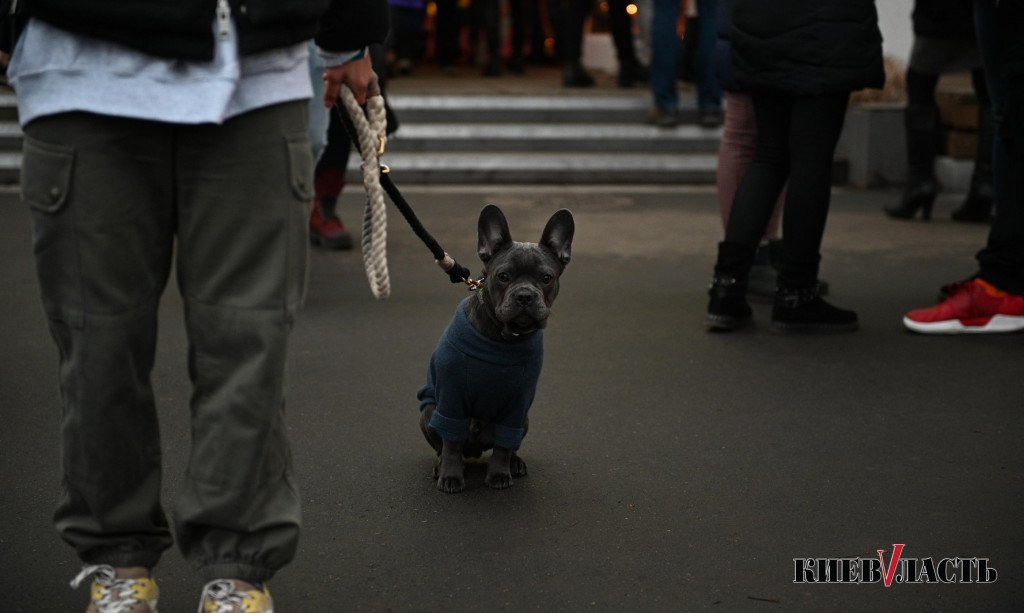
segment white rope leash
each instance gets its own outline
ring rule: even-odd
[[[390,283],[386,252],[386,211],[383,189],[380,182],[380,159],[386,139],[386,118],[384,100],[380,93],[368,96],[365,115],[349,88],[343,85],[341,89],[341,100],[357,132],[358,145],[362,159],[361,167],[364,187],[367,194],[367,201],[364,211],[361,243],[363,260],[371,291],[376,299],[387,299],[390,294]]]

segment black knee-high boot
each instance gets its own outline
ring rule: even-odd
[[[975,163],[967,196],[961,207],[952,213],[952,219],[957,221],[982,223],[991,221],[994,200],[992,158],[994,142],[994,127],[991,104],[982,70],[971,71],[978,104],[978,136]]]
[[[923,219],[930,219],[932,207],[938,192],[938,184],[935,177],[934,168],[939,142],[939,112],[934,100],[934,93],[937,76],[923,74],[911,69],[906,72],[909,101],[904,114],[906,137],[908,172],[907,182],[900,204],[884,209],[888,215],[895,218],[910,219],[916,216],[917,210],[921,210]]]

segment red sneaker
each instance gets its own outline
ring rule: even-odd
[[[310,240],[313,245],[336,250],[350,250],[353,245],[352,237],[338,217],[333,215],[325,216],[319,202],[314,202],[309,222]]]
[[[932,307],[913,310],[904,317],[903,322],[908,329],[916,332],[930,334],[991,333],[1004,333],[1024,330],[1024,296],[1009,293],[998,289],[982,279],[976,278],[954,288],[954,293],[944,301]]]

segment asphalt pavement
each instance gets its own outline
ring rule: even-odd
[[[940,285],[967,275],[988,228],[949,222],[957,197],[941,197],[932,223],[889,221],[880,210],[897,192],[837,189],[823,249],[822,276],[832,284],[831,301],[859,312],[861,330],[840,336],[779,336],[767,330],[771,307],[755,304],[755,326],[727,335],[705,331],[706,289],[721,228],[714,195],[709,189],[605,187],[402,187],[424,222],[446,248],[475,271],[476,215],[486,202],[505,210],[514,239],[536,241],[551,212],[566,206],[576,215],[576,243],[546,337],[546,360],[522,453],[531,473],[504,492],[484,487],[482,466],[470,467],[467,491],[451,496],[435,491],[430,475],[434,456],[418,431],[416,397],[435,341],[466,290],[449,284],[393,207],[389,209],[388,248],[393,294],[379,302],[369,292],[358,252],[311,252],[308,297],[292,338],[288,377],[288,422],[304,509],[304,531],[297,559],[270,583],[278,611],[854,611],[1011,611],[1024,609],[1024,480],[1024,336],[924,337],[902,330],[901,314],[933,300]],[[0,205],[0,611],[83,611],[88,591],[67,588],[80,563],[50,527],[59,492],[57,354],[42,315],[32,261],[30,214],[13,193],[2,193]],[[180,488],[188,450],[188,384],[180,299],[172,277],[161,307],[159,348],[153,377],[162,424],[167,508]],[[996,579],[989,583],[794,583],[798,558],[889,560],[900,543],[903,559],[985,558]],[[156,569],[163,612],[193,611],[202,583],[173,548]],[[360,218],[361,197],[350,187],[340,209],[350,223]]]

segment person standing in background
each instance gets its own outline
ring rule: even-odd
[[[821,297],[818,279],[820,249],[830,201],[833,155],[843,125],[850,92],[866,87],[880,87],[884,84],[881,39],[873,0],[736,0],[732,26],[733,63],[738,84],[751,95],[757,128],[757,151],[736,192],[723,241],[719,243],[706,321],[711,330],[731,330],[750,321],[752,313],[746,297],[751,266],[778,198],[787,183],[780,262],[772,314],[772,328],[780,332],[843,332],[857,329],[857,314],[831,305]]]
[[[743,176],[755,157],[757,142],[757,126],[751,96],[740,89],[733,75],[731,42],[732,16],[736,0],[717,0],[717,38],[715,50],[715,73],[725,98],[724,126],[718,154],[716,174],[716,187],[723,228],[727,227],[736,191]],[[776,268],[781,257],[781,218],[785,196],[784,188],[777,199],[754,258],[748,277],[748,296],[753,299],[770,300],[775,296]],[[820,281],[823,295],[827,287],[825,281]]]
[[[584,32],[586,21],[593,8],[594,0],[548,0],[548,10],[558,55],[563,67],[563,86],[568,87],[592,87],[595,83],[594,79],[584,68],[581,62]],[[627,4],[624,0],[608,0],[609,26],[615,47],[619,70],[617,81],[620,87],[631,87],[637,83],[646,82],[649,78],[648,69],[639,62],[636,54],[632,31],[632,17],[626,12]]]
[[[314,246],[332,250],[351,250],[354,244],[352,236],[342,220],[337,209],[338,201],[346,183],[346,175],[353,144],[350,129],[342,119],[343,107],[325,108],[322,101],[324,86],[318,77],[323,71],[323,62],[315,45],[310,44],[310,70],[313,77],[314,95],[310,100],[310,139],[314,162],[314,193],[309,222],[310,243]],[[386,133],[390,136],[398,127],[397,117],[387,101],[386,82],[387,65],[384,45],[374,44],[368,47],[374,72],[378,75],[378,84],[381,94],[384,98],[387,124]]]
[[[977,271],[966,279],[943,286],[940,291],[942,299],[937,305],[912,310],[903,317],[903,324],[909,330],[925,334],[1007,333],[1024,330],[1024,36],[1024,3],[1005,0],[974,0],[975,24],[992,102],[995,134],[993,156],[995,213],[985,247],[976,254]]]
[[[940,74],[969,69],[978,103],[978,140],[973,172],[967,197],[961,207],[951,215],[955,221],[986,222],[990,220],[993,201],[992,172],[993,130],[991,102],[976,40],[972,4],[961,0],[915,0],[913,13],[914,43],[906,76],[908,100],[904,118],[906,136],[908,176],[906,186],[899,204],[884,209],[890,217],[912,220],[920,209],[923,220],[930,219],[932,207],[940,189],[934,171],[941,135],[941,118],[935,96]]]

